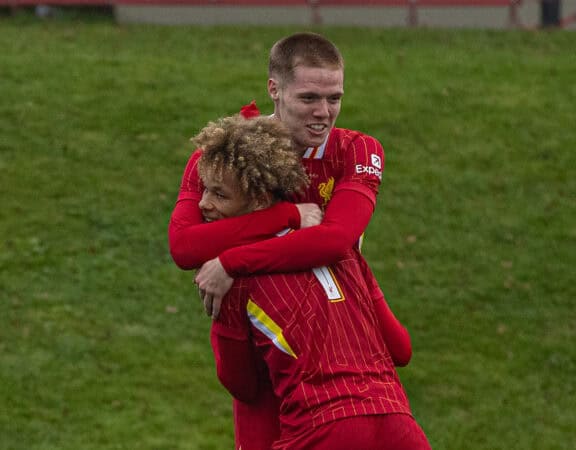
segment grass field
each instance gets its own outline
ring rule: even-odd
[[[20,17],[0,19],[0,378],[0,450],[186,449],[232,449],[233,438],[229,398],[215,379],[208,339],[209,320],[204,316],[192,284],[192,274],[177,270],[168,253],[166,231],[181,175],[192,146],[187,141],[211,118],[233,113],[254,97],[266,113],[271,108],[265,94],[266,52],[272,42],[294,28],[209,28],[118,26],[103,19],[84,23],[64,19],[46,22]],[[320,30],[338,44],[347,59],[346,95],[338,125],[360,129],[381,139],[388,157],[378,209],[367,232],[364,251],[394,310],[411,332],[415,354],[409,366],[399,370],[416,416],[436,450],[573,449],[575,444],[576,324],[574,274],[576,263],[576,59],[572,33],[400,30],[325,28]]]

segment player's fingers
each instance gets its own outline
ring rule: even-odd
[[[213,314],[213,296],[210,294],[205,294],[203,300],[205,311],[208,316],[212,316]]]
[[[222,296],[215,296],[213,297],[212,308],[212,318],[213,320],[217,319],[217,318],[219,314],[222,302]]]

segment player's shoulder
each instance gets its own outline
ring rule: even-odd
[[[371,161],[381,168],[385,157],[383,146],[377,139],[367,134],[360,131],[342,128],[333,128],[334,133],[331,137],[331,141],[329,154],[343,161],[354,162],[355,165],[364,161]]]
[[[348,147],[346,146],[361,144],[365,146],[375,147],[381,149],[382,145],[379,140],[372,136],[366,133],[361,131],[343,128],[334,127],[331,132],[332,136],[331,137],[334,141],[338,143],[340,147]]]
[[[193,169],[195,170],[199,160],[201,158],[202,154],[202,149],[200,148],[196,148],[190,155],[187,162],[186,167],[187,165],[187,170],[189,171]]]
[[[186,164],[182,181],[181,187],[181,191],[198,192],[203,189],[198,172],[197,167],[202,153],[201,149],[196,149],[190,156]]]
[[[196,148],[192,153],[190,157],[190,161],[192,161],[197,162],[200,158],[201,157],[203,152],[202,148]]]

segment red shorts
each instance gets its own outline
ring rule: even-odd
[[[430,445],[422,429],[411,416],[403,414],[387,414],[383,415],[372,415],[352,417],[331,422],[289,441],[283,439],[273,446],[274,450],[386,450],[431,450]]]

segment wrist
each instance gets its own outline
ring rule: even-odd
[[[299,210],[296,204],[286,201],[281,201],[272,207],[277,208],[276,212],[285,216],[287,220],[285,224],[286,228],[294,229],[295,230],[301,228],[301,215]]]
[[[235,278],[236,275],[233,269],[233,267],[232,263],[227,255],[227,253],[231,250],[227,250],[218,256],[218,260],[223,269],[229,277],[234,278]]]
[[[294,203],[286,202],[286,207],[287,207],[289,211],[290,216],[289,214],[288,228],[290,228],[294,230],[300,229],[301,225],[301,215],[299,210],[295,204]]]

